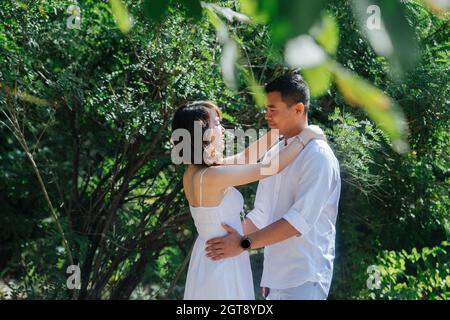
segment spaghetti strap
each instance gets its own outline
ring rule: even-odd
[[[203,190],[202,192],[203,180],[203,176],[206,171],[208,168],[209,167],[205,168],[201,173],[200,178],[200,194],[199,198],[200,202],[199,206],[202,207],[202,198]]]

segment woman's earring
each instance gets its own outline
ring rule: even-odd
[[[221,153],[217,152],[217,150],[210,144],[204,148],[204,162],[209,165],[218,164],[220,164],[222,161],[222,157]]]
[[[208,144],[204,149],[203,156],[204,158],[204,162],[209,165],[212,165],[214,162],[213,155],[214,149],[211,144]]]

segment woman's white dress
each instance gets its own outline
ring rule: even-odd
[[[236,188],[232,187],[227,190],[221,204],[215,207],[194,207],[190,206],[190,211],[196,227],[198,235],[193,248],[189,266],[185,288],[184,300],[196,300],[200,299],[205,300],[255,300],[252,274],[249,256],[247,251],[235,257],[214,261],[206,256],[205,243],[209,239],[226,235],[227,233],[221,225],[222,221],[235,229],[241,234],[243,234],[241,223],[240,214],[243,210],[243,205],[244,201],[241,193]]]

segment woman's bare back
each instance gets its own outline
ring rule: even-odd
[[[189,165],[186,170],[183,176],[183,182],[184,192],[187,199],[189,203],[192,207],[214,207],[219,205],[222,201],[224,197],[226,189],[221,189],[208,187],[208,185],[205,181],[204,176],[202,180],[201,174],[205,175],[205,172],[209,167]],[[199,192],[202,191],[202,194]]]

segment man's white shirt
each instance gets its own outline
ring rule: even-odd
[[[335,229],[341,185],[339,164],[331,149],[325,141],[319,140],[311,140],[292,163],[282,171],[276,175],[260,180],[256,195],[254,209],[246,216],[260,229],[282,218],[288,221],[301,235],[264,247],[264,268],[260,286],[276,289],[285,289],[299,286],[308,281],[318,282],[324,291],[328,293],[331,283],[335,253]],[[285,148],[283,139],[266,154],[265,158],[270,157],[280,149]],[[292,142],[293,138],[289,138],[287,143]]]

